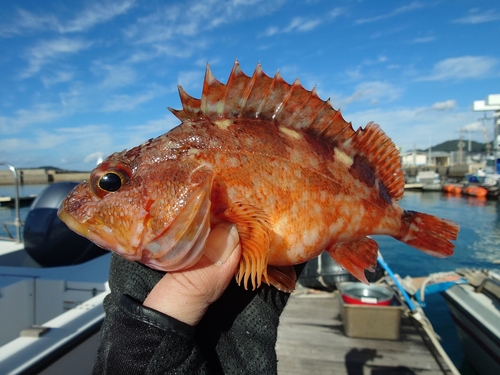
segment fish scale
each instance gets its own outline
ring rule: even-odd
[[[242,254],[236,275],[237,281],[245,287],[255,289],[265,282],[287,292],[293,290],[296,280],[293,265],[307,261],[327,250],[334,260],[365,283],[364,270],[375,267],[378,245],[369,235],[386,234],[434,256],[450,256],[460,228],[453,222],[422,213],[404,210],[397,204],[404,192],[404,179],[398,151],[389,137],[374,122],[355,130],[329,102],[321,100],[314,89],[310,91],[303,88],[298,79],[288,85],[278,72],[273,78],[265,75],[259,63],[251,77],[244,74],[236,61],[226,84],[219,82],[207,66],[201,99],[194,98],[179,87],[182,110],[169,109],[182,122],[178,127],[135,148],[111,155],[91,173],[90,181],[77,186],[61,205],[59,216],[69,227],[102,247],[118,253],[132,261],[138,261],[158,270],[174,272],[192,267],[203,254],[205,241],[212,226],[223,221],[235,224],[240,237]],[[121,182],[116,186],[101,184],[101,179],[109,174],[116,174]]]

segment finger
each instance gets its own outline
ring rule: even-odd
[[[209,236],[207,239],[205,247],[205,256],[212,261],[212,263],[219,266],[226,262],[227,260],[235,250],[239,243],[239,237],[238,232],[234,224],[225,222],[226,223],[221,223],[213,227]]]

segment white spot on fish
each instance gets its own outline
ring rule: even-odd
[[[287,150],[289,153],[290,160],[294,163],[304,164],[303,163],[303,157],[302,159],[303,154],[299,151],[293,148],[287,147]]]
[[[302,134],[292,129],[282,126],[280,126],[279,129],[282,133],[294,139],[299,140],[303,138]]]
[[[233,168],[237,168],[241,166],[241,162],[240,161],[237,157],[232,156],[227,158],[226,163],[227,166]]]
[[[322,206],[316,203],[316,204],[313,205],[313,212],[319,217],[323,214],[323,210]]]
[[[345,224],[345,221],[343,217],[339,216],[336,220],[336,221],[329,225],[329,232],[330,236],[335,237],[339,234],[343,228]]]
[[[313,228],[303,232],[302,239],[302,243],[307,246],[311,246],[316,244],[319,239],[319,232],[317,228]]]
[[[353,159],[345,153],[337,148],[334,149],[335,152],[335,156],[338,160],[344,164],[349,168],[353,163]]]
[[[168,141],[166,145],[165,146],[166,148],[171,149],[179,148],[181,146],[177,143],[172,141]]]
[[[233,124],[233,120],[229,119],[226,119],[222,120],[214,121],[213,123],[218,126],[221,130],[227,130],[227,128]]]
[[[308,160],[311,167],[317,169],[319,168],[319,164],[317,158],[313,157],[309,157]]]
[[[237,200],[239,190],[237,188],[233,187],[228,187],[227,189],[227,193],[228,197],[232,200]]]
[[[320,200],[321,202],[325,202],[328,196],[328,193],[325,191],[320,191]]]

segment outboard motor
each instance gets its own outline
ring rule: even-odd
[[[78,183],[74,182],[61,182],[49,186],[39,194],[32,204],[25,223],[24,232],[24,242],[25,248],[29,255],[43,267],[52,267],[73,265],[85,262],[108,252],[100,248],[87,239],[70,230],[57,216],[57,212],[63,200]]]
[[[325,290],[331,290],[336,288],[337,283],[352,281],[356,281],[356,278],[336,263],[326,251],[325,251],[319,255],[319,256],[308,261],[298,280],[298,281],[302,286],[314,289]],[[374,282],[380,279],[385,274],[383,269],[378,262],[374,272],[365,271],[365,276],[369,282]]]

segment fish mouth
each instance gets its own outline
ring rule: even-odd
[[[137,247],[130,246],[130,243],[127,247],[120,243],[114,231],[103,223],[95,223],[89,224],[87,221],[82,223],[77,220],[65,209],[61,207],[58,211],[58,217],[67,225],[69,229],[93,242],[98,246],[104,249],[115,252],[127,259],[131,261],[136,261],[140,259],[141,255],[137,253]],[[99,227],[99,231],[95,229]]]
[[[91,233],[89,229],[85,226],[74,219],[72,215],[68,213],[69,212],[62,207],[58,210],[57,214],[60,220],[65,223],[68,227],[70,229],[76,233],[84,237],[88,237]]]
[[[175,271],[188,268],[196,264],[203,254],[206,240],[210,231],[210,213],[211,203],[210,199],[211,185],[211,181],[207,181],[194,191],[184,207],[178,215],[164,231],[144,246],[144,250],[140,262],[152,268],[163,271]]]

